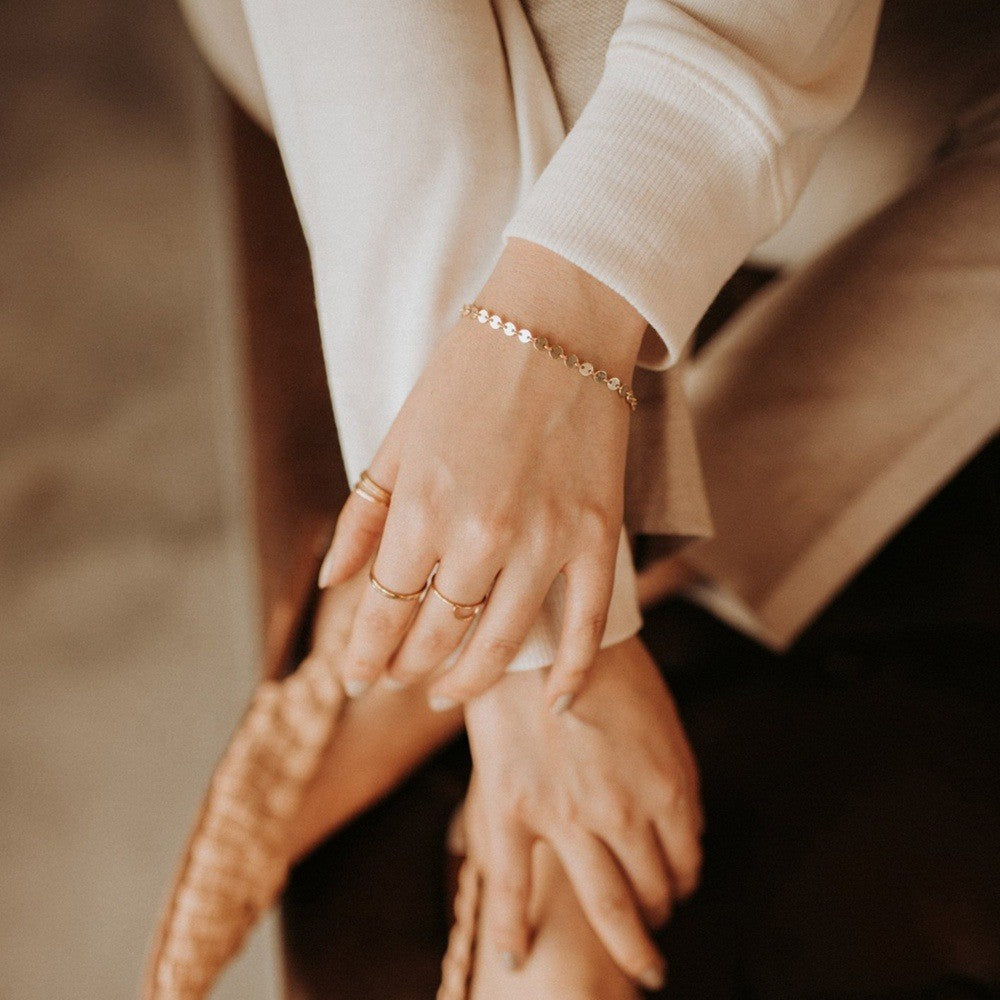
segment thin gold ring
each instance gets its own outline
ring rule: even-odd
[[[369,501],[388,507],[391,499],[391,492],[374,481],[365,469],[360,475],[358,480],[353,489],[360,496]]]
[[[462,604],[451,600],[441,593],[434,582],[432,581],[430,589],[437,597],[452,609],[455,618],[462,621],[466,621],[475,617],[485,605],[486,601],[485,597],[476,603],[470,604]]]
[[[385,507],[389,507],[389,501],[384,498],[369,491],[367,485],[360,481],[354,486],[354,492],[360,497],[372,503]]]
[[[426,585],[419,590],[411,593],[404,593],[398,592],[386,587],[375,577],[373,567],[369,570],[369,578],[370,584],[374,590],[384,596],[394,600],[409,601],[419,600],[426,590]]]

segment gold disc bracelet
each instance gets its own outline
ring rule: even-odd
[[[547,353],[553,360],[562,361],[568,368],[577,370],[581,376],[592,379],[623,398],[632,410],[636,409],[638,401],[632,390],[622,379],[608,374],[605,370],[597,368],[593,363],[581,360],[576,354],[569,354],[559,345],[550,343],[548,338],[535,336],[531,331],[475,303],[467,303],[460,308],[460,316],[470,316],[496,330],[500,330],[508,337],[516,337],[520,342],[533,345],[537,351]]]

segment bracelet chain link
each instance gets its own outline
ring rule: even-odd
[[[459,315],[472,317],[482,324],[487,324],[495,330],[500,330],[508,337],[516,337],[520,342],[533,345],[537,351],[546,353],[554,360],[561,361],[569,368],[578,371],[581,376],[592,379],[596,382],[604,385],[612,392],[621,396],[634,412],[639,402],[631,388],[621,379],[615,376],[610,376],[605,370],[597,368],[593,363],[581,360],[577,355],[568,353],[559,345],[550,343],[549,338],[536,336],[529,330],[522,327],[510,320],[475,303],[467,303],[461,307]]]

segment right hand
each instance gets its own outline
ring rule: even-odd
[[[386,507],[353,493],[343,508],[319,584],[334,585],[358,571],[373,556],[376,585],[363,595],[341,669],[346,691],[356,698],[384,676],[402,685],[435,674],[427,694],[432,707],[447,710],[482,693],[500,679],[536,621],[556,577],[565,577],[564,620],[545,695],[549,705],[567,705],[581,688],[605,631],[621,531],[630,408],[608,385],[631,376],[646,322],[634,309],[602,283],[551,251],[522,240],[510,239],[478,299],[534,329],[561,340],[563,357],[587,358],[616,375],[600,384],[535,347],[466,315],[444,332],[371,461],[369,474],[392,498]],[[432,589],[421,603],[415,601],[437,566]],[[484,604],[477,621],[460,613]]]
[[[466,720],[475,766],[470,836],[484,871],[484,926],[493,945],[516,967],[526,956],[530,939],[531,845],[539,837],[549,843],[558,856],[594,930],[623,971],[649,988],[659,988],[666,966],[644,926],[665,922],[674,901],[688,896],[697,885],[701,861],[700,836],[703,825],[695,761],[672,700],[654,662],[637,638],[602,650],[572,711],[555,716],[545,708],[543,671],[514,672],[466,707]]]

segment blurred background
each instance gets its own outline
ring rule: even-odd
[[[135,997],[149,940],[201,793],[263,662],[278,661],[272,639],[293,627],[283,610],[299,606],[281,587],[297,566],[299,595],[311,584],[316,542],[344,489],[320,361],[308,260],[274,143],[224,96],[197,54],[173,0],[4,1],[0,9],[0,998]],[[644,636],[671,682],[700,761],[709,820],[705,883],[664,936],[672,974],[666,995],[682,1000],[975,1000],[1000,996],[1000,531],[1000,444],[989,445],[885,548],[783,658],[773,655],[688,603],[670,602],[647,616]],[[264,1000],[282,993],[297,1000],[412,1000],[433,995],[449,919],[443,865],[445,827],[464,790],[470,762],[460,741],[379,806],[326,844],[294,872],[280,922],[287,984],[279,986],[278,921],[265,923],[215,994],[225,1000]],[[754,289],[737,285],[719,298],[725,313]]]
[[[0,661],[3,711],[0,758],[0,995],[21,1000],[136,996],[146,946],[202,789],[247,696],[259,662],[247,492],[237,310],[234,301],[225,108],[171,0],[132,3],[125,0],[5,0],[0,7]],[[273,932],[266,927],[220,989],[224,998],[268,997],[274,980]]]

